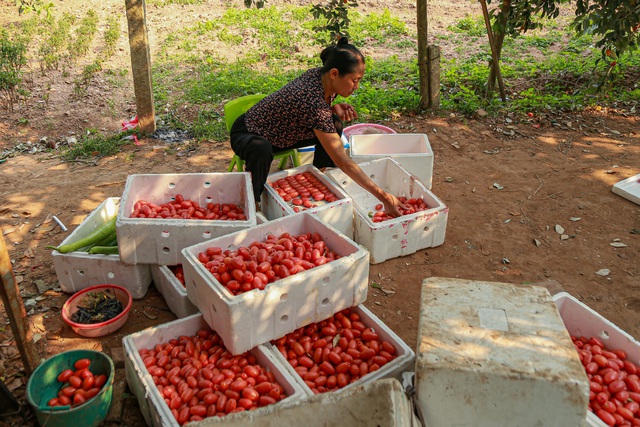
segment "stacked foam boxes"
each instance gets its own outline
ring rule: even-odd
[[[454,422],[456,426],[542,426],[559,427],[584,425],[589,399],[589,382],[571,339],[551,296],[545,288],[447,278],[430,278],[423,281],[415,380],[418,403],[422,409],[426,425],[434,427],[449,426]]]
[[[414,352],[362,305],[366,298],[369,266],[368,251],[308,211],[261,224],[202,242],[182,249],[182,260],[188,297],[200,313],[126,337],[124,341],[126,356],[127,380],[139,401],[147,422],[155,427],[176,425],[174,417],[157,389],[139,354],[142,348],[149,348],[181,335],[190,335],[207,324],[219,334],[229,353],[237,355],[250,351],[285,383],[289,397],[272,407],[268,406],[246,414],[235,414],[221,419],[254,421],[264,413],[266,424],[272,415],[281,412],[275,406],[282,406],[284,412],[296,413],[305,410],[306,401],[312,394],[301,378],[268,342],[313,322],[319,322],[346,308],[353,308],[367,326],[373,327],[383,339],[393,344],[397,350],[397,357],[381,369],[371,373],[348,387],[345,396],[360,396],[363,402],[380,400],[380,395],[363,395],[368,390],[387,393],[381,386],[368,385],[377,380],[392,377],[398,378],[404,370],[410,370],[415,359]],[[269,284],[264,290],[255,289],[234,296],[207,270],[199,258],[200,253],[210,248],[237,249],[262,240],[268,235],[280,236],[284,233],[295,235],[310,233],[319,236],[338,257],[334,260]],[[407,405],[396,403],[393,408],[379,408],[379,416],[389,417],[401,427],[412,417]],[[375,412],[364,411],[356,416],[363,422],[373,422]],[[325,397],[324,401],[334,404],[339,412],[345,403]],[[205,423],[222,421],[208,418]]]
[[[123,263],[131,265],[146,265],[150,270],[150,274],[157,289],[163,296],[172,312],[179,318],[197,313],[197,309],[188,299],[185,287],[178,279],[172,270],[181,263],[180,250],[190,245],[239,230],[251,227],[257,223],[253,194],[248,173],[194,173],[192,174],[150,174],[130,175],[126,182],[116,224],[120,256]],[[203,206],[210,202],[215,203],[234,203],[243,208],[247,219],[241,221],[146,218],[131,218],[136,203],[141,200],[160,204],[175,200],[178,194]]]

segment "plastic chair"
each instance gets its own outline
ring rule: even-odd
[[[227,129],[229,132],[233,124],[238,117],[243,114],[256,103],[266,96],[261,94],[243,96],[228,102],[223,107]],[[274,154],[274,159],[280,159],[279,169],[284,169],[288,158],[291,158],[294,167],[300,166],[300,158],[297,149],[291,149]],[[228,168],[229,173],[236,167],[239,172],[244,171],[244,161],[235,153]]]

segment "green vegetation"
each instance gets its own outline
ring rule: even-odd
[[[88,159],[96,157],[104,157],[113,155],[121,151],[122,147],[131,144],[132,140],[128,138],[133,132],[131,131],[123,132],[116,135],[106,136],[100,134],[94,129],[89,129],[84,137],[75,144],[69,147],[62,152],[61,157],[67,161],[76,161]]]
[[[157,42],[160,51],[154,56],[153,75],[156,110],[164,125],[188,130],[199,140],[225,140],[228,136],[223,120],[222,105],[230,99],[247,94],[273,92],[310,67],[320,66],[319,54],[337,24],[352,35],[352,42],[367,54],[367,71],[359,89],[349,99],[359,113],[361,122],[384,120],[415,111],[419,102],[416,39],[416,28],[408,26],[389,10],[365,14],[350,6],[347,20],[327,21],[328,14],[313,13],[310,7],[272,6],[256,8],[229,7],[222,16],[180,28]],[[640,97],[640,57],[629,51],[618,55],[615,51],[604,58],[594,35],[576,36],[569,28],[568,18],[538,19],[526,33],[516,32],[505,38],[501,49],[501,70],[508,99],[504,104],[496,93],[487,94],[491,57],[483,18],[469,15],[450,26],[445,34],[432,34],[435,44],[446,45],[447,51],[441,58],[441,113],[475,114],[481,108],[493,115],[509,112],[522,113],[561,110],[578,111],[587,107],[637,102]],[[13,101],[30,95],[21,83],[21,73],[29,52],[44,74],[57,70],[63,64],[73,76],[76,96],[82,96],[98,74],[114,87],[122,84],[127,71],[106,68],[107,59],[114,54],[121,32],[121,23],[114,15],[105,19],[103,38],[94,37],[101,23],[91,10],[83,17],[35,15],[15,28],[0,31],[0,41],[12,59],[3,50],[0,59],[0,88],[6,100],[10,89]],[[98,146],[107,145],[116,150],[131,141],[119,135],[111,138],[93,135],[64,153],[67,160],[109,154]],[[150,0],[158,9],[173,4],[197,4],[204,0]],[[95,58],[89,52],[94,39],[97,46]],[[107,100],[111,114],[116,115],[113,100]],[[49,98],[46,90],[40,95],[46,104]]]

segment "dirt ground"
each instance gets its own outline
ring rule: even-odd
[[[556,115],[524,120],[455,117],[426,114],[400,117],[386,124],[401,133],[425,133],[434,152],[433,192],[450,208],[444,244],[370,266],[368,299],[364,303],[410,346],[415,346],[418,332],[421,284],[426,277],[450,277],[516,284],[536,284],[547,287],[552,294],[565,290],[638,339],[640,334],[640,207],[610,191],[613,184],[640,172],[640,117],[618,110],[599,110],[570,115]],[[63,163],[57,151],[28,150],[0,164],[0,226],[24,300],[30,300],[28,317],[43,358],[73,348],[91,348],[106,351],[122,364],[121,345],[122,336],[175,319],[160,294],[151,286],[145,298],[136,301],[128,321],[121,330],[103,339],[80,339],[60,318],[60,308],[69,296],[59,291],[50,251],[44,247],[59,244],[104,198],[121,196],[129,174],[150,173],[225,172],[232,154],[227,142],[173,143],[148,138],[114,156],[93,162]],[[131,112],[133,94],[129,86],[115,118],[102,112],[98,97],[82,105],[57,93],[55,108],[43,110],[24,109],[0,116],[0,151],[30,139],[37,149],[41,137],[60,138],[90,125],[116,131]],[[23,400],[26,381],[6,316],[0,311],[0,376],[17,397]],[[103,425],[144,425],[135,400],[125,393],[123,419],[112,418]],[[462,10],[441,1],[429,4],[437,22],[443,16],[464,16]],[[0,418],[0,425],[33,425],[33,417],[26,411],[26,417]],[[181,9],[159,19],[156,9],[149,8],[150,17],[169,28]],[[50,216],[55,215],[70,229],[64,233]],[[115,2],[105,2],[104,11],[117,10]],[[29,116],[29,126],[20,126],[18,118]],[[415,13],[408,3],[403,3],[403,13]],[[119,60],[127,62],[128,49],[123,49]],[[363,2],[365,7],[380,7],[379,2]],[[10,8],[3,3],[2,16]]]

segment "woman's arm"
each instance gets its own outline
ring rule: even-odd
[[[314,130],[320,142],[335,164],[339,168],[359,185],[374,196],[384,204],[385,210],[389,215],[394,217],[401,216],[400,207],[406,208],[395,196],[386,192],[376,185],[346,153],[341,139],[337,133],[326,133],[318,130]]]

